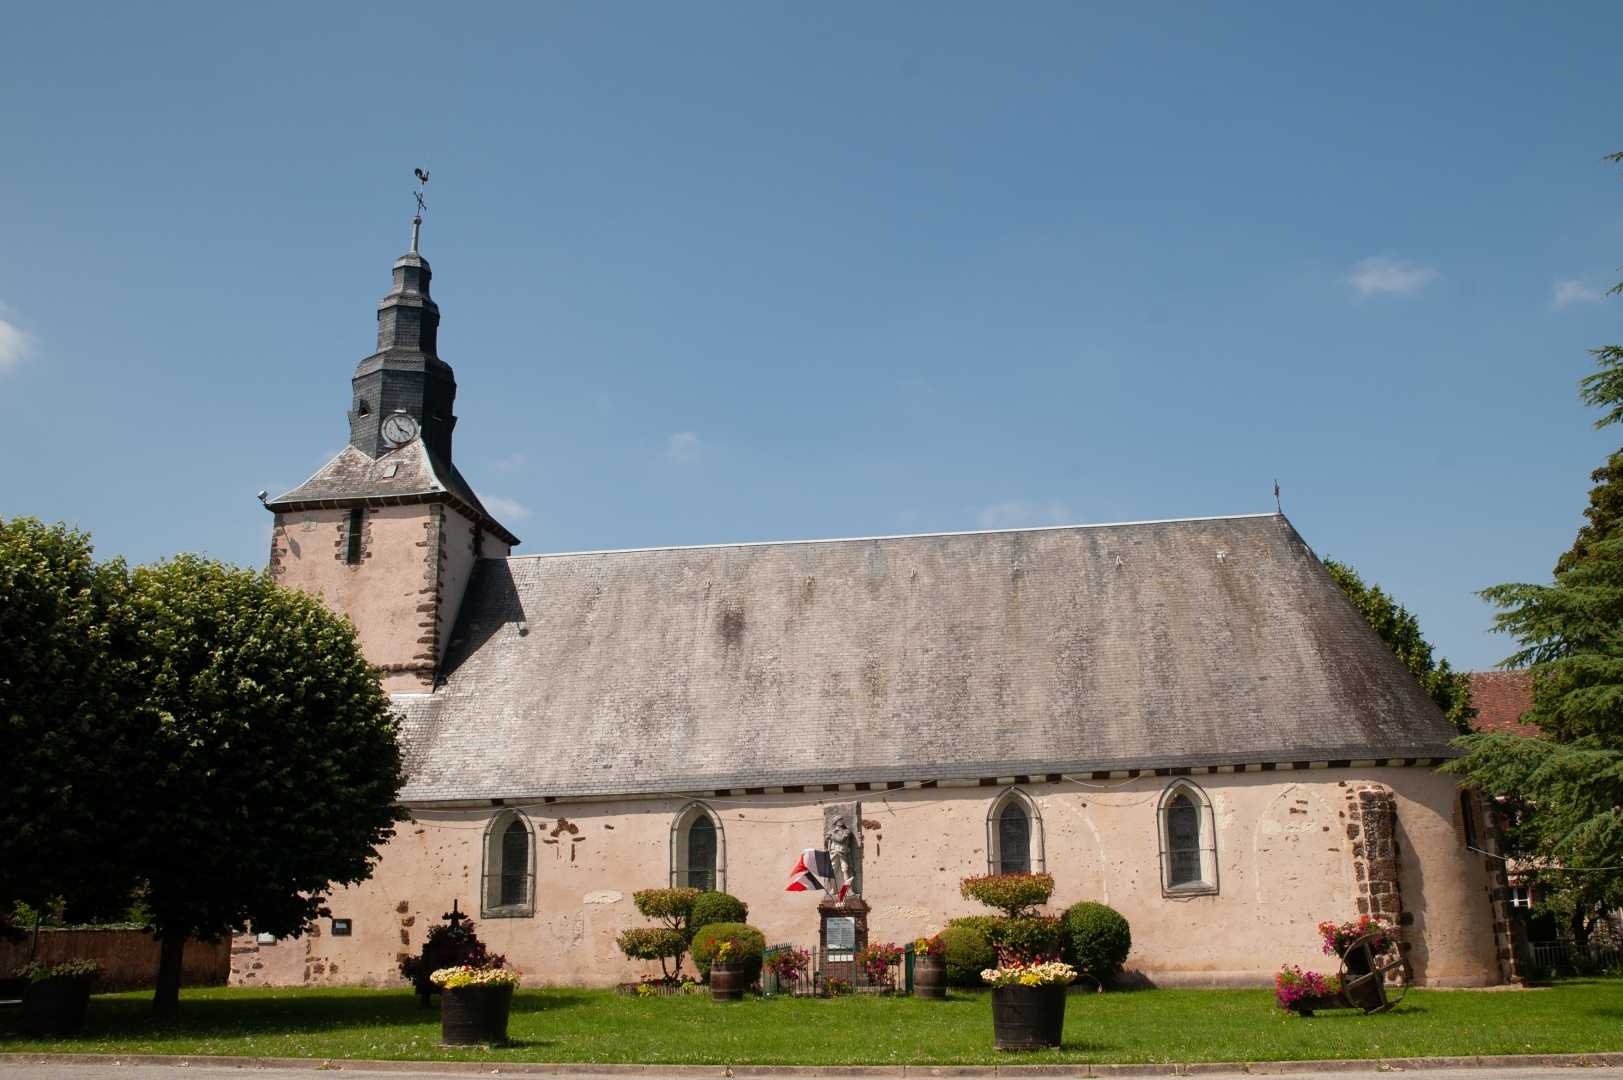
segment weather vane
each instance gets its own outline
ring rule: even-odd
[[[422,213],[426,208],[424,197],[424,188],[429,179],[429,173],[422,168],[415,168],[414,172],[419,181],[419,188],[415,195],[417,206],[417,213],[414,218],[411,248],[411,253],[416,253],[418,249],[419,234],[422,221]]]

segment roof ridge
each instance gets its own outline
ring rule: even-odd
[[[909,534],[889,534],[847,537],[757,541],[678,545],[658,545],[645,547],[526,553],[506,556],[508,561],[579,556],[718,549],[867,542],[874,541],[1061,531],[1236,520],[1276,517],[1289,522],[1280,511],[1263,513],[1219,515],[1197,517],[1098,523],[1076,523],[1060,525],[949,531]]]

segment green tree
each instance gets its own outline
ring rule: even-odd
[[[1469,753],[1446,767],[1480,789],[1502,799],[1511,812],[1510,852],[1535,868],[1531,875],[1550,899],[1550,906],[1568,919],[1574,941],[1582,946],[1605,913],[1623,905],[1623,754],[1623,450],[1594,472],[1586,519],[1571,548],[1558,559],[1551,584],[1504,584],[1484,590],[1481,595],[1499,609],[1495,625],[1521,646],[1502,666],[1528,670],[1532,702],[1527,718],[1538,725],[1542,738],[1480,733],[1457,740]],[[1609,345],[1591,351],[1597,369],[1579,382],[1580,400],[1603,411],[1596,429],[1623,421],[1623,346]],[[1623,151],[1604,160],[1623,162]]]
[[[1471,704],[1470,673],[1453,671],[1447,659],[1434,659],[1434,648],[1423,636],[1416,618],[1377,585],[1366,584],[1351,565],[1326,558],[1323,564],[1334,581],[1408,670],[1417,678],[1427,693],[1460,732],[1468,733],[1478,712]]]
[[[663,976],[668,979],[680,976],[683,957],[687,954],[693,931],[692,920],[697,903],[706,894],[697,888],[673,887],[637,891],[633,893],[633,901],[639,912],[647,918],[661,921],[665,926],[627,929],[618,937],[617,946],[631,959],[660,960]],[[666,959],[674,959],[674,970],[667,970]]]
[[[303,592],[276,587],[270,575],[185,555],[131,573],[128,630],[137,649],[145,698],[139,707],[135,765],[120,788],[141,819],[129,853],[146,884],[145,899],[162,946],[155,1011],[168,1014],[177,1010],[182,950],[189,937],[211,940],[249,928],[279,935],[300,935],[312,919],[330,914],[324,900],[334,884],[349,885],[369,877],[382,845],[407,815],[393,803],[404,780],[394,724],[375,674],[360,652],[352,625]]]
[[[121,799],[129,715],[135,689],[128,656],[122,651],[116,630],[126,598],[126,572],[122,561],[96,563],[89,534],[62,524],[49,526],[29,517],[0,522],[0,734],[7,748],[5,782],[0,785],[0,903],[9,914],[19,900],[34,910],[66,910],[70,919],[83,920],[127,906],[133,881],[123,836],[128,824]]]

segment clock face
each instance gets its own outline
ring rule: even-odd
[[[381,433],[386,440],[394,444],[399,445],[408,442],[417,434],[418,428],[415,420],[407,414],[397,413],[386,418],[382,424]]]

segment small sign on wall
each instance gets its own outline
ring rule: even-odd
[[[340,919],[334,918],[331,923],[331,933],[333,937],[344,936],[351,936],[352,932],[352,920],[348,919]]]

